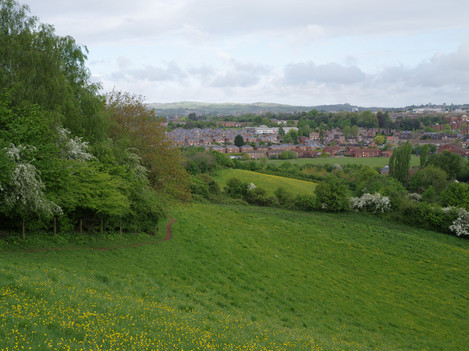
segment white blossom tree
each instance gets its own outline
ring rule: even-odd
[[[5,185],[2,193],[5,205],[14,214],[19,215],[22,219],[22,232],[23,240],[25,237],[25,219],[33,215],[44,218],[49,218],[62,212],[61,208],[56,204],[45,197],[45,187],[40,177],[39,172],[34,165],[27,161],[23,155],[26,152],[33,152],[35,147],[10,144],[4,151],[7,157],[13,165],[9,184]]]

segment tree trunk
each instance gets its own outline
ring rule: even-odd
[[[79,229],[80,235],[83,235],[82,226],[82,219],[80,219],[79,224]]]

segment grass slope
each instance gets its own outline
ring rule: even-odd
[[[317,184],[316,183],[284,177],[264,174],[246,170],[238,169],[222,169],[215,178],[219,183],[222,189],[230,178],[235,177],[245,182],[252,183],[259,187],[264,188],[269,193],[273,195],[277,188],[282,186],[294,195],[299,194],[314,194],[314,190]]]
[[[154,245],[104,251],[82,249],[33,253],[3,250],[0,255],[0,348],[7,350],[31,347],[35,350],[57,349],[130,350],[152,349],[199,350],[394,350],[402,349],[463,350],[469,345],[468,290],[469,241],[458,238],[383,222],[376,218],[352,214],[332,214],[304,213],[252,207],[197,204],[174,211],[173,240]]]

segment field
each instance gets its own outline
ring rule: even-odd
[[[320,165],[338,164],[342,166],[348,164],[359,164],[366,165],[372,167],[378,167],[382,168],[389,163],[389,158],[377,157],[364,158],[342,157],[329,157],[325,158],[311,158],[288,160],[270,160],[267,162],[278,165],[284,162],[288,162],[299,165],[309,164]],[[419,165],[419,157],[412,156],[411,161],[411,166]]]
[[[301,194],[314,194],[314,190],[316,186],[316,183],[284,177],[259,173],[240,169],[224,169],[219,171],[219,172],[215,178],[222,188],[226,185],[226,183],[230,178],[235,177],[245,182],[252,183],[256,186],[264,188],[269,193],[273,195],[277,188],[282,186],[294,195]]]
[[[120,246],[121,239],[96,242],[85,237],[82,244],[70,249],[29,252],[13,245],[0,251],[0,349],[65,350],[69,349],[102,350],[420,350],[465,350],[469,344],[468,320],[469,241],[436,233],[388,223],[376,218],[350,213],[340,215],[297,212],[246,206],[197,204],[174,210],[173,239],[161,243],[110,250],[90,250],[87,246]]]

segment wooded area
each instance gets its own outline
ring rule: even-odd
[[[158,118],[143,102],[141,97],[114,91],[106,95],[102,95],[99,84],[91,82],[90,73],[86,66],[87,48],[77,44],[73,38],[56,36],[53,26],[40,23],[37,18],[29,14],[29,8],[12,0],[1,0],[0,19],[0,230],[21,230],[24,236],[28,229],[62,230],[93,231],[121,228],[125,230],[154,232],[158,220],[164,216],[166,204],[172,198],[188,199],[185,171],[181,166],[179,151],[172,147]]]

